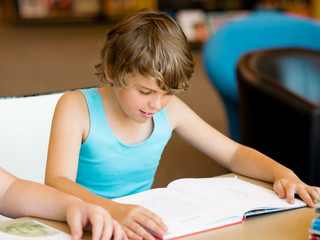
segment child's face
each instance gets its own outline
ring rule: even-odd
[[[159,88],[155,81],[138,73],[133,74],[129,73],[127,76],[128,87],[124,88],[120,87],[114,87],[116,96],[120,107],[127,117],[137,122],[144,123],[151,119],[154,114],[159,111],[167,105],[172,95]]]

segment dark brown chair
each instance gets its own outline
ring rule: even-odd
[[[320,51],[300,48],[289,48],[287,49],[278,49],[255,51],[242,56],[237,65],[237,73],[240,114],[240,142],[245,145],[250,146],[273,158],[277,161],[293,170],[302,180],[309,184],[320,186],[320,141]]]

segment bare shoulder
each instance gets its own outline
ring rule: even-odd
[[[74,114],[74,113],[87,112],[87,106],[85,98],[83,94],[79,91],[71,91],[63,94],[59,100],[56,107],[58,111],[62,110],[63,111],[64,110]]]
[[[86,104],[85,98],[83,94],[79,91],[70,91],[65,93],[64,93],[59,100],[59,104],[67,105],[71,104],[80,105]]]
[[[83,130],[88,127],[89,117],[87,104],[84,95],[79,91],[71,91],[62,95],[57,104],[54,115],[53,123],[55,126],[60,123],[64,124],[66,126],[80,127]]]

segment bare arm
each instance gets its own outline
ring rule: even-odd
[[[85,203],[79,199],[56,190],[50,187],[41,184],[19,179],[0,168],[0,213],[6,216],[14,218],[25,216],[30,216],[62,221],[67,221],[71,229],[72,239],[80,239],[82,235],[82,228],[88,227],[92,228],[93,234],[93,239],[102,239],[100,238],[110,239],[113,235],[115,239],[127,239],[123,233],[118,223],[113,220],[110,216],[103,208],[90,204]]]
[[[293,171],[278,163],[272,159],[261,153],[251,148],[239,145],[234,154],[231,160],[231,165],[234,172],[238,172],[245,175],[262,180],[274,183],[273,188],[280,198],[285,198],[286,196],[289,203],[294,203],[294,195],[297,194],[306,202],[308,206],[312,207],[314,206],[313,199],[319,199],[320,195],[320,189],[317,187],[308,186],[307,184],[303,183]]]
[[[151,212],[144,208],[132,205],[126,205],[117,203],[109,199],[94,194],[87,189],[76,183],[75,183],[78,165],[78,161],[81,144],[88,137],[90,123],[89,115],[86,102],[84,96],[79,92],[71,92],[64,95],[59,101],[56,108],[53,120],[49,145],[45,183],[64,192],[71,194],[80,198],[87,202],[93,203],[103,207],[109,211],[114,219],[116,219],[124,228],[129,238],[138,239],[142,236],[146,239],[152,237],[151,234],[146,231],[145,227],[160,235],[165,233],[166,227],[160,218]]]
[[[222,134],[205,122],[180,100],[176,98],[172,98],[172,100],[168,106],[168,115],[174,130],[179,136],[218,162],[232,171],[246,176],[274,183],[274,191],[282,198],[287,197],[289,202],[294,202],[294,194],[298,194],[308,205],[312,207],[313,203],[312,199],[318,199],[320,196],[320,192],[319,188],[309,186],[302,182],[292,171],[263,154],[251,148],[244,146],[233,141]],[[196,128],[196,134],[194,133]]]
[[[66,220],[66,207],[72,202],[76,200],[74,197],[65,196],[56,190],[36,183],[18,179],[0,168],[1,180],[1,193],[0,204],[1,214],[14,218],[24,216],[35,216],[45,218],[49,218],[55,220],[62,221]],[[56,204],[62,200],[62,204]]]

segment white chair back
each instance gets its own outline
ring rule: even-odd
[[[45,171],[49,138],[51,127],[51,123],[56,103],[63,93],[53,93],[47,94],[33,96],[10,98],[0,98],[0,166],[7,171],[20,178],[40,183],[44,183]]]

